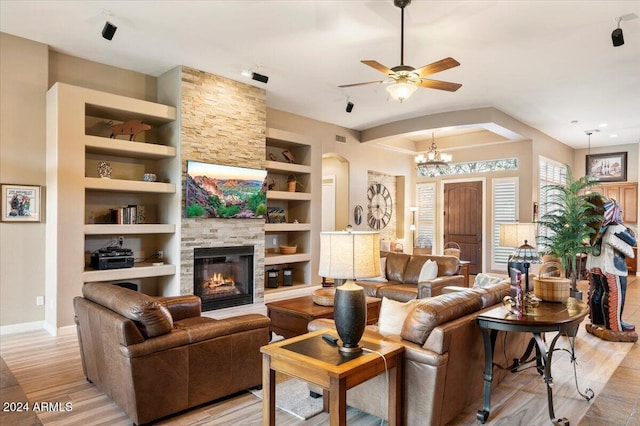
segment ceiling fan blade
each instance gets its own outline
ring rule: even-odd
[[[414,70],[421,77],[423,77],[449,69],[460,65],[460,63],[454,59],[449,57]]]
[[[387,75],[390,75],[395,73],[389,68],[385,66],[374,60],[362,60],[361,62],[364,64],[369,66]]]
[[[379,84],[384,82],[384,80],[379,80],[381,81],[373,81],[358,83],[343,85],[337,86],[340,88],[344,88],[360,86],[364,85],[375,84]]]
[[[437,80],[426,79],[422,79],[418,84],[420,87],[427,88],[443,90],[453,92],[457,91],[462,85],[462,84],[443,81]]]

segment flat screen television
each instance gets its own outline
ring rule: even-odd
[[[264,218],[267,212],[266,203],[266,170],[212,164],[194,161],[187,161],[186,194],[186,217],[222,218]]]

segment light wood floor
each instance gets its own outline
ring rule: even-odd
[[[20,418],[0,411],[0,423],[15,425],[128,425],[132,422],[112,401],[85,380],[82,372],[76,335],[70,329],[53,338],[43,331],[1,336],[0,353],[20,385],[2,387],[0,400],[18,402],[27,398],[32,405],[37,402],[64,403],[55,411],[40,410],[36,418],[27,416]],[[576,342],[578,379],[581,391],[590,386],[595,392],[597,397],[589,403],[581,399],[575,389],[572,365],[567,354],[560,352],[554,355],[553,369],[555,410],[558,417],[567,417],[573,425],[592,425],[625,426],[640,425],[640,351],[639,344],[605,342],[586,333],[582,326]],[[508,377],[492,394],[492,413],[487,425],[549,425],[544,382],[532,369]],[[224,400],[202,406],[163,420],[156,424],[164,425],[260,425],[262,420],[261,400],[246,392]],[[628,321],[640,326],[640,280],[633,278],[630,282],[624,317]],[[328,425],[328,416],[325,412],[305,422],[278,410],[277,425]],[[380,419],[349,408],[348,425],[380,425]],[[478,425],[474,412],[482,406],[478,400],[453,421],[453,425]],[[71,411],[65,411],[65,402],[71,402]],[[581,283],[581,289],[586,290],[585,283]],[[564,338],[563,347],[569,346]],[[3,379],[7,371],[2,370]]]

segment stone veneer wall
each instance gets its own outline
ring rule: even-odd
[[[192,160],[234,166],[264,169],[266,158],[266,90],[191,68],[182,67],[181,108],[181,144],[182,182],[185,182],[186,160]],[[181,227],[181,294],[193,294],[193,251],[195,247],[254,246],[254,303],[264,303],[264,256],[265,250],[264,221],[255,219],[208,219],[186,218],[184,214],[184,196],[183,192],[183,211]]]

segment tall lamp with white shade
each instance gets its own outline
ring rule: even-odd
[[[529,281],[528,272],[529,268],[532,263],[543,263],[537,251],[529,242],[535,242],[537,228],[535,223],[517,223],[506,223],[500,224],[500,240],[499,245],[505,247],[514,247],[516,251],[508,258],[508,267],[507,272],[511,277],[511,268],[516,269],[525,274],[525,292],[529,292]]]
[[[354,283],[353,279],[380,276],[380,253],[379,232],[367,232],[347,231],[345,232],[320,232],[320,252],[319,275],[336,279],[336,284],[345,283],[336,287],[334,303],[334,319],[337,331],[342,342],[339,351],[349,353],[362,351],[362,347],[359,343],[366,325],[366,299],[363,288]]]

